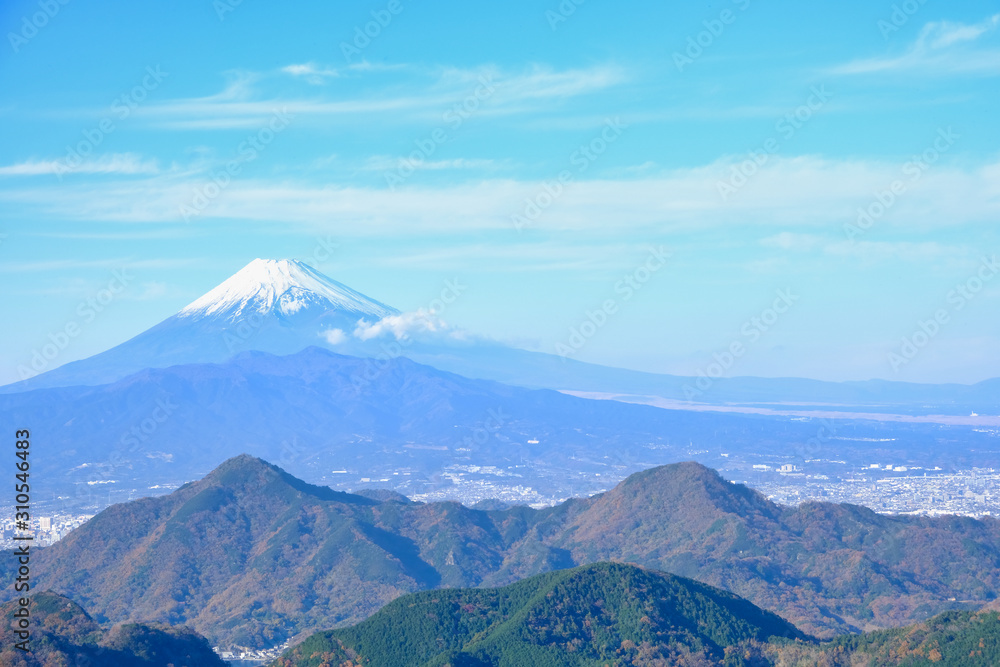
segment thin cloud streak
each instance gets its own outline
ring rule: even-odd
[[[414,85],[413,92],[386,96],[372,95],[343,99],[273,97],[266,99],[254,98],[256,92],[253,85],[261,77],[252,73],[240,73],[219,93],[205,97],[176,99],[147,105],[136,111],[136,116],[159,128],[180,130],[201,129],[240,129],[259,125],[278,110],[299,117],[356,116],[408,111],[406,118],[419,121],[421,113],[438,113],[468,97],[474,88],[484,81],[495,89],[489,99],[489,114],[518,113],[539,110],[541,102],[574,97],[607,89],[627,80],[623,69],[610,66],[599,66],[594,68],[558,71],[537,67],[520,74],[506,73],[492,66],[468,70],[448,69],[441,71],[432,85]],[[331,70],[320,70],[311,64],[286,66],[299,76],[314,77]]]
[[[972,44],[993,31],[1000,25],[1000,14],[996,14],[977,24],[967,25],[944,21],[927,23],[913,44],[901,55],[893,57],[880,57],[856,60],[830,69],[828,73],[836,75],[855,75],[910,71],[914,71],[922,75],[977,74],[1000,75],[1000,50],[984,48],[977,49]]]
[[[206,260],[193,258],[138,260],[130,258],[116,258],[112,259],[79,260],[75,259],[14,262],[6,262],[0,265],[0,273],[47,272],[66,270],[78,270],[97,269],[114,270],[123,268],[134,269],[163,269],[184,268],[198,265]]]
[[[60,186],[58,198],[46,187],[0,191],[0,201],[22,205],[29,214],[89,222],[204,224],[212,219],[284,224],[302,230],[334,229],[341,235],[361,237],[390,233],[408,235],[425,233],[507,229],[517,238],[512,216],[521,215],[544,188],[544,182],[492,179],[445,186],[405,186],[393,192],[377,188],[324,186],[298,181],[247,180],[235,182],[202,211],[197,222],[184,223],[179,207],[188,203],[203,180],[163,176],[146,179]],[[861,161],[837,161],[807,157],[776,159],[762,169],[742,189],[723,202],[717,184],[730,175],[732,160],[627,180],[598,179],[571,183],[545,210],[540,210],[523,233],[587,231],[612,235],[629,230],[676,232],[714,228],[824,228],[837,230],[856,221],[859,209],[870,205],[879,190],[902,178],[899,165]],[[965,224],[994,223],[1000,215],[1000,164],[992,163],[974,168],[936,166],[908,188],[875,224],[876,228],[922,230],[953,228]]]
[[[25,176],[79,174],[118,174],[122,175],[139,174],[156,174],[160,171],[155,160],[143,160],[140,156],[128,153],[106,155],[96,159],[88,159],[74,165],[65,160],[29,160],[19,163],[0,167],[0,176]]]

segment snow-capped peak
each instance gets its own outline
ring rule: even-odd
[[[274,312],[285,315],[291,315],[303,309],[319,306],[326,310],[336,310],[352,316],[374,318],[378,319],[400,313],[394,309],[370,298],[326,276],[300,261],[262,259],[258,258],[215,288],[181,310],[178,315],[182,317],[211,316],[234,320],[257,313]]]

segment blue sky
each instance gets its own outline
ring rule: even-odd
[[[1000,215],[1000,6],[995,2],[721,2],[685,4],[515,1],[505,3],[303,2],[292,6],[258,2],[94,3],[4,2],[0,64],[0,266],[9,313],[0,348],[0,382],[17,380],[16,368],[70,325],[78,326],[53,363],[64,363],[109,348],[172,314],[256,257],[297,258],[383,302],[407,311],[425,307],[455,278],[468,287],[442,317],[454,326],[549,353],[561,348],[609,298],[618,306],[571,354],[580,360],[683,375],[703,371],[736,342],[746,348],[726,369],[730,375],[971,382],[1000,375],[999,278],[993,281]],[[670,261],[647,276],[640,267],[660,247],[669,248]],[[615,285],[638,272],[646,281],[627,298]],[[777,317],[771,312],[780,289],[795,298]]]

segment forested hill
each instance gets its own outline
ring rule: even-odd
[[[4,644],[0,649],[0,667],[221,667],[227,665],[213,651],[205,638],[189,629],[152,624],[129,623],[115,626],[109,629],[100,627],[83,608],[68,598],[48,591],[32,594],[30,607],[30,628],[29,653],[14,647],[13,632],[20,619],[14,615],[20,610],[18,604],[12,601],[0,607],[0,621],[3,627]]]
[[[843,636],[820,646],[780,643],[765,646],[754,652],[761,665],[775,664],[781,667],[995,667],[1000,664],[1000,614],[994,610],[947,612],[927,621],[902,628]]]
[[[538,576],[501,589],[454,590],[413,594],[399,599],[365,622],[347,629],[318,633],[288,651],[270,667],[582,667],[994,667],[1000,664],[1000,614],[993,610],[947,612],[925,622],[902,628],[845,636],[821,644],[803,637],[792,627],[749,604],[692,581],[621,565],[600,564]]]
[[[622,564],[602,563],[535,576],[500,589],[454,589],[413,594],[397,599],[369,619],[354,627],[315,634],[274,663],[275,667],[316,667],[347,664],[393,667],[418,667],[436,665],[529,665],[544,667],[655,664],[686,666],[720,664],[741,645],[775,638],[806,639],[794,626],[736,596],[692,580]]]

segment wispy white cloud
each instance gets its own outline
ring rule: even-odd
[[[167,283],[155,281],[153,282],[144,282],[139,285],[137,290],[128,292],[124,295],[126,300],[137,301],[146,301],[159,299],[169,294],[171,290]]]
[[[900,165],[881,162],[800,157],[776,158],[760,169],[741,190],[723,202],[717,184],[729,176],[734,159],[629,179],[595,179],[573,182],[531,221],[526,232],[563,233],[584,231],[612,235],[629,229],[668,233],[715,228],[758,228],[780,231],[807,231],[811,228],[838,229],[857,220],[859,208],[869,206],[877,193],[903,177]],[[470,232],[505,229],[516,235],[511,216],[525,213],[527,203],[544,192],[544,182],[494,178],[437,186],[410,185],[393,191],[372,187],[339,187],[296,180],[236,180],[199,215],[199,221],[233,221],[288,225],[308,232],[334,229],[339,234],[357,237],[434,232]],[[180,178],[172,174],[140,179],[60,185],[57,198],[51,186],[0,190],[0,201],[22,207],[25,213],[71,221],[184,223],[179,207],[190,202],[195,189],[205,184],[199,177]],[[876,224],[879,229],[933,230],[1000,220],[1000,164],[992,163],[973,167],[935,165],[913,182]],[[772,240],[775,244],[796,242],[791,237]]]
[[[429,170],[433,171],[446,170],[489,169],[498,167],[502,164],[496,160],[488,159],[460,158],[440,160],[431,160],[411,161],[404,158],[387,156],[372,156],[366,160],[362,168],[365,171],[386,171],[398,169],[404,164],[408,169],[419,170]]]
[[[19,235],[58,239],[118,241],[123,240],[150,240],[177,239],[186,237],[185,230],[167,226],[157,229],[150,227],[130,229],[126,231],[79,231],[75,229],[50,232],[19,232]]]
[[[905,230],[889,229],[878,239],[846,239],[837,227],[806,233],[786,231],[760,239],[759,245],[771,251],[767,256],[750,259],[742,265],[750,271],[765,274],[787,274],[797,272],[806,261],[812,267],[831,262],[840,267],[848,263],[852,266],[865,267],[905,263],[924,266],[924,272],[951,273],[970,271],[980,264],[983,247],[952,237],[947,241],[929,240],[923,235],[918,236],[919,240],[914,240]]]
[[[628,78],[624,69],[609,65],[602,65],[584,69],[554,70],[544,67],[536,66],[525,72],[516,74],[510,74],[494,68],[485,68],[481,70],[446,70],[444,78],[471,84],[486,76],[496,88],[495,99],[501,102],[516,103],[533,100],[574,97],[610,88],[623,82]]]
[[[1000,24],[1000,14],[996,14],[977,24],[969,25],[945,21],[927,23],[918,38],[918,46],[933,49],[941,49],[957,43],[974,41],[984,34],[993,30]]]
[[[90,260],[73,259],[26,261],[20,262],[16,261],[0,263],[0,272],[9,273],[48,272],[66,270],[80,270],[99,269],[111,271],[126,268],[130,270],[135,269],[169,269],[195,266],[204,261],[196,258],[187,258],[136,260],[129,258],[109,258]]]
[[[635,263],[637,257],[646,257],[650,251],[647,244],[603,241],[598,244],[586,243],[567,243],[565,239],[547,241],[517,242],[506,244],[459,244],[417,252],[410,250],[400,254],[387,252],[372,260],[377,265],[395,269],[406,268],[439,269],[444,266],[454,269],[473,270],[485,263],[500,260],[507,271],[553,271],[576,270],[592,272],[607,269],[615,269]]]
[[[363,320],[359,322],[353,334],[357,338],[364,341],[387,336],[391,336],[398,340],[403,340],[415,337],[422,338],[443,336],[457,338],[461,338],[462,334],[458,331],[453,329],[432,311],[421,309],[396,315],[388,316],[372,323]]]
[[[896,241],[846,240],[837,228],[826,234],[812,233],[781,232],[760,240],[760,246],[792,253],[820,253],[836,257],[852,257],[862,259],[883,259],[896,258],[914,261],[937,260],[947,257],[959,257],[960,247],[932,241]]]
[[[87,297],[91,296],[99,290],[107,286],[108,277],[87,279],[72,277],[60,284],[45,286],[32,285],[15,291],[22,295]],[[165,282],[142,282],[135,285],[129,285],[117,298],[126,301],[154,301],[173,294],[177,291]],[[125,266],[119,265],[118,270],[124,269],[128,272],[138,268],[133,265]]]
[[[393,71],[412,70],[417,69],[413,66],[405,63],[372,63],[366,60],[352,63],[346,66],[348,70],[363,72],[380,72]]]
[[[0,167],[0,176],[62,175],[71,173],[86,174],[118,174],[122,175],[139,174],[159,174],[158,162],[130,153],[115,153],[96,158],[83,160],[75,164],[66,159],[52,160],[29,160],[19,163]]]
[[[169,100],[144,106],[136,111],[136,115],[163,129],[203,129],[250,128],[262,125],[279,109],[300,119],[339,116],[366,116],[406,111],[401,122],[423,121],[436,117],[439,121],[444,113],[456,104],[461,103],[483,87],[490,88],[478,113],[509,114],[550,107],[553,100],[562,100],[607,89],[626,80],[625,69],[604,65],[583,69],[556,70],[536,66],[523,72],[507,72],[492,66],[468,69],[448,68],[431,72],[417,72],[409,83],[394,82],[380,93],[365,92],[353,97],[338,96],[298,97],[267,96],[258,73],[230,72],[230,80],[223,90],[210,96]],[[331,78],[333,70],[307,63],[287,66],[283,71],[294,76]]]
[[[993,33],[1000,24],[1000,14],[996,14],[979,23],[970,25],[946,21],[930,22],[925,25],[914,42],[901,55],[879,57],[855,60],[829,69],[830,73],[838,75],[852,75],[912,71],[923,75],[972,74],[1000,75],[1000,49],[993,47],[984,47],[977,44],[983,36]]]
[[[763,247],[778,249],[785,251],[808,251],[812,250],[823,243],[823,237],[816,235],[789,232],[785,231],[763,239],[759,242]]]
[[[921,242],[903,241],[859,241],[853,242],[841,240],[827,245],[823,248],[826,254],[839,257],[852,257],[867,261],[879,262],[892,259],[916,262],[924,262],[939,261],[943,259],[960,259],[963,254],[959,248],[937,242],[925,241]]]
[[[281,71],[294,77],[302,78],[312,85],[321,85],[327,82],[328,79],[339,77],[340,73],[336,69],[327,67],[319,67],[313,62],[307,62],[309,63],[293,64],[281,68]]]

